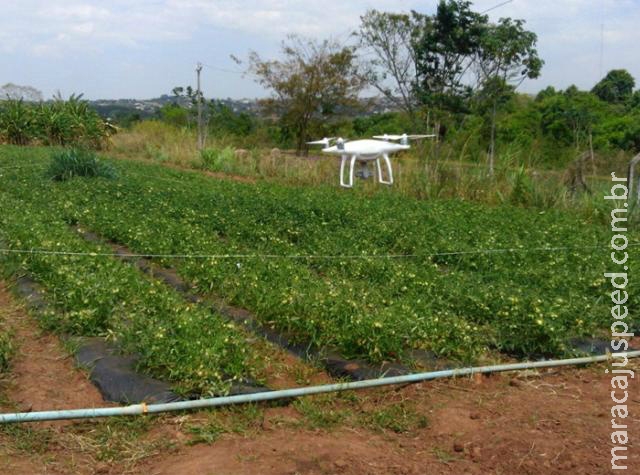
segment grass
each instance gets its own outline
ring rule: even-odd
[[[51,164],[46,172],[54,181],[65,181],[78,176],[89,177],[99,177],[111,179],[115,179],[117,175],[114,167],[100,160],[94,152],[84,149],[67,149],[52,153]]]
[[[10,369],[12,358],[15,352],[14,334],[10,327],[5,322],[0,319],[0,375],[9,371]]]
[[[390,431],[396,433],[402,433],[411,432],[428,427],[428,420],[426,416],[420,413],[410,404],[405,402],[389,406],[375,409],[370,413],[366,415],[365,422],[365,426],[376,431]]]
[[[55,472],[75,473],[80,465],[92,464],[96,471],[112,469],[118,473],[127,473],[135,466],[145,459],[171,449],[175,443],[164,436],[151,434],[151,429],[157,425],[146,418],[112,418],[105,420],[76,423],[62,430],[53,426],[35,427],[24,425],[4,425],[0,427],[1,455],[9,460],[13,457],[27,456],[32,466]]]
[[[541,151],[524,149],[508,145],[502,148],[496,160],[497,165],[495,175],[488,177],[485,157],[471,155],[464,143],[454,142],[416,143],[410,152],[397,155],[394,159],[395,183],[394,192],[408,197],[424,199],[461,199],[498,205],[510,203],[528,207],[577,209],[580,213],[597,213],[601,203],[596,199],[611,170],[623,175],[631,155],[623,152],[603,152],[595,162],[586,165],[586,178],[594,194],[575,194],[569,191],[565,183],[569,172],[564,162],[555,169],[540,165],[535,158]],[[188,168],[205,169],[243,176],[267,179],[294,185],[334,185],[337,181],[338,160],[329,157],[313,160],[293,156],[292,152],[251,145],[244,150],[241,140],[224,137],[209,137],[206,150],[197,151],[195,131],[187,129],[181,129],[159,121],[144,121],[113,137],[113,153],[119,157],[138,160],[142,158],[157,163],[170,164]],[[367,193],[375,193],[379,186],[369,181],[357,181],[356,186],[365,189]],[[318,150],[312,150],[311,155],[322,156]]]
[[[2,382],[2,376],[10,371],[12,361],[17,349],[13,320],[12,316],[13,312],[11,307],[3,306],[0,310],[0,385]]]
[[[262,406],[255,404],[246,404],[248,405],[223,407],[213,411],[209,411],[202,413],[206,420],[195,420],[194,423],[187,426],[186,431],[192,436],[187,445],[206,444],[210,444],[219,439],[222,435],[227,433],[232,434],[249,435],[261,429],[264,419],[264,410]]]

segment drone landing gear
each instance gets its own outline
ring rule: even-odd
[[[340,167],[340,185],[345,188],[352,188],[355,174],[355,164],[357,160],[357,155],[349,156],[343,154]],[[384,154],[381,158],[377,158],[375,161],[377,172],[377,176],[379,183],[387,185],[393,185],[393,173],[391,163],[388,155]],[[365,179],[371,176],[367,167],[366,162],[362,162],[363,168],[358,172],[358,176]],[[386,171],[386,179],[383,175],[381,160],[383,160]],[[345,169],[347,166],[347,162],[349,162],[348,176],[345,178]]]
[[[382,157],[385,163],[387,170],[387,180],[383,179],[382,168],[380,161],[380,158],[376,159],[376,166],[378,174],[378,181],[382,184],[389,185],[393,185],[393,174],[390,160],[388,155],[384,154]]]
[[[343,154],[340,169],[340,185],[345,188],[352,188],[354,179],[354,170],[356,159],[356,155],[349,157]],[[345,182],[345,175],[344,171],[346,164],[347,160],[350,160],[350,168],[349,173],[348,182]]]

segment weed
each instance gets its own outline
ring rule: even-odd
[[[445,464],[449,464],[449,463],[460,459],[461,458],[453,454],[446,450],[439,447],[433,447],[432,452],[439,462]]]
[[[0,320],[0,374],[4,373],[9,371],[12,358],[15,352],[15,347],[14,332],[3,323]]]
[[[56,181],[65,181],[75,177],[99,177],[111,179],[116,178],[117,174],[115,168],[111,165],[99,159],[94,152],[84,149],[69,149],[57,152],[54,152],[51,157],[52,161],[46,173],[51,178]]]
[[[235,159],[234,150],[229,147],[222,149],[218,149],[210,148],[202,150],[200,155],[205,169],[216,172],[221,172],[230,173],[234,171],[234,165]]]
[[[189,426],[188,431],[193,437],[188,441],[188,445],[206,444],[210,444],[216,441],[225,431],[216,421],[202,425]]]
[[[428,426],[428,421],[425,415],[419,413],[412,407],[403,402],[402,403],[376,409],[371,412],[366,414],[364,422],[367,427],[380,431],[391,431],[397,433],[403,433],[425,428]]]
[[[352,414],[348,409],[339,408],[335,403],[334,397],[330,395],[316,396],[297,399],[294,403],[294,407],[303,415],[304,419],[303,425],[313,428],[319,428],[326,429],[334,427],[342,423]]]
[[[51,445],[55,440],[55,435],[53,430],[48,428],[33,428],[25,425],[17,424],[2,424],[0,427],[0,434],[7,436],[10,441],[12,448],[21,452],[42,454],[48,451]]]
[[[264,414],[262,408],[254,403],[235,407],[225,407],[213,410],[207,414],[207,421],[189,426],[187,430],[193,437],[188,443],[192,445],[203,443],[210,444],[218,440],[220,436],[226,433],[244,434],[250,431],[258,429],[261,425],[264,418]]]

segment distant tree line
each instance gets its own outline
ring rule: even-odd
[[[487,16],[473,11],[471,2],[464,0],[440,0],[434,14],[367,11],[347,44],[331,39],[316,41],[290,35],[283,41],[280,58],[266,59],[251,51],[244,69],[272,94],[261,102],[262,115],[234,109],[222,101],[207,101],[190,86],[173,88],[171,102],[149,116],[136,111],[110,110],[120,125],[127,126],[141,119],[154,118],[180,128],[194,128],[197,101],[203,102],[209,136],[224,137],[243,146],[260,145],[294,148],[300,153],[306,152],[308,140],[328,136],[358,137],[384,133],[415,132],[437,132],[442,146],[447,146],[461,157],[486,162],[488,173],[493,173],[498,155],[506,153],[531,156],[548,164],[561,164],[585,149],[604,151],[640,151],[640,96],[633,77],[623,69],[612,70],[588,92],[573,86],[561,91],[549,86],[534,97],[517,91],[524,80],[538,78],[545,63],[536,50],[537,37],[520,19],[502,18],[493,23]],[[0,102],[0,140],[12,142],[66,143],[77,134],[95,141],[105,134],[105,126],[78,97],[63,107],[61,102],[41,103],[41,94],[32,88],[7,84],[1,89],[10,101]],[[373,115],[363,97],[375,90],[394,110]]]

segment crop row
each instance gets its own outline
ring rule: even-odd
[[[114,181],[81,179],[54,185],[35,174],[11,191],[22,199],[46,202],[49,210],[66,222],[79,223],[138,252],[160,254],[244,255],[250,257],[166,260],[203,293],[213,292],[235,304],[251,309],[264,324],[289,333],[299,340],[337,348],[347,356],[364,357],[373,361],[402,358],[415,349],[470,361],[491,349],[522,355],[565,353],[569,337],[596,335],[606,329],[609,316],[604,299],[608,230],[564,212],[540,212],[506,206],[493,208],[457,201],[419,202],[381,191],[373,197],[329,188],[291,188],[268,184],[249,185],[227,181],[215,181],[193,174],[120,161],[120,178]],[[509,248],[511,252],[474,252]],[[548,247],[563,247],[560,251],[540,251]],[[458,250],[469,254],[446,254]]]
[[[154,376],[174,381],[179,392],[209,394],[225,392],[233,381],[249,377],[251,362],[256,359],[245,343],[242,334],[219,316],[184,301],[180,295],[161,284],[146,278],[131,266],[107,257],[46,255],[37,254],[21,255],[0,255],[0,264],[6,272],[20,273],[26,271],[44,286],[57,311],[39,316],[45,326],[70,335],[102,335],[115,340],[126,351],[140,355],[141,369]],[[35,184],[42,180],[42,172],[38,171],[4,173],[0,190],[0,242],[13,248],[63,250],[71,249],[87,253],[109,252],[109,248],[87,243],[71,230],[63,218],[64,211],[48,201],[49,193],[41,193]],[[20,192],[29,187],[28,197]]]

